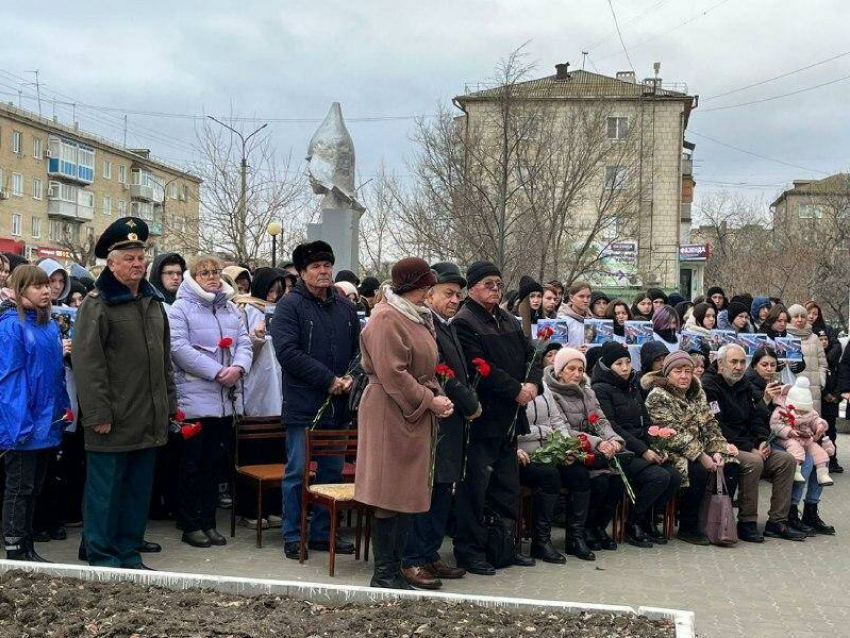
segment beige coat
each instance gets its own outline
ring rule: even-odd
[[[805,376],[810,382],[810,387],[815,411],[821,414],[821,406],[822,390],[826,384],[828,369],[828,365],[825,352],[817,335],[813,334],[810,327],[800,330],[788,326],[787,334],[801,339],[802,351],[805,364],[805,370],[797,376]]]
[[[430,408],[439,387],[435,379],[438,351],[435,339],[427,326],[416,323],[386,302],[381,302],[374,309],[361,335],[362,365],[368,375],[369,382],[364,392],[359,409],[359,432],[355,489],[355,499],[360,502],[387,510],[408,513],[419,513],[429,510],[431,495],[430,477],[431,461],[431,445],[435,420]]]

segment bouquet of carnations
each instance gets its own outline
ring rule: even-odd
[[[568,436],[561,430],[555,430],[545,443],[533,451],[529,456],[533,462],[548,465],[570,464],[569,459],[576,461],[585,462],[591,453],[587,453],[587,446],[584,440]]]
[[[653,425],[648,428],[647,432],[651,440],[651,445],[652,449],[662,454],[666,454],[669,444],[669,439],[676,435],[677,431],[673,428]]]

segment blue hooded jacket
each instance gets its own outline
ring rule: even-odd
[[[53,320],[38,325],[35,311],[27,311],[25,322],[21,321],[14,304],[6,300],[0,307],[0,338],[4,351],[0,361],[0,449],[22,451],[43,449],[57,446],[61,443],[63,429],[66,424],[62,419],[66,410],[70,405],[66,389],[61,341],[58,328]]]
[[[766,296],[756,296],[753,300],[750,313],[753,324],[757,331],[762,322],[759,318],[759,312],[762,307],[770,307],[770,298]]]

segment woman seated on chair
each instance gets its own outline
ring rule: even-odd
[[[643,548],[650,548],[655,544],[666,544],[666,537],[656,529],[654,513],[663,512],[666,504],[678,490],[681,483],[681,477],[673,465],[665,455],[652,449],[652,443],[647,431],[650,424],[636,381],[636,374],[632,368],[629,350],[617,342],[607,342],[601,348],[602,354],[593,371],[592,386],[603,412],[608,418],[613,428],[625,441],[626,449],[634,453],[634,457],[626,464],[624,469],[636,495],[635,503],[631,505],[625,527],[625,539],[629,544]]]
[[[710,409],[700,382],[693,374],[694,365],[691,356],[681,350],[665,356],[662,370],[649,373],[640,382],[649,393],[645,403],[651,424],[674,429],[676,433],[666,440],[665,451],[682,477],[682,490],[680,496],[680,523],[677,537],[681,540],[698,545],[708,545],[709,541],[699,528],[699,510],[711,472],[720,471],[724,473],[729,494],[734,494],[738,482],[739,465],[730,452],[729,445]]]

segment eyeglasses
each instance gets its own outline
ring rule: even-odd
[[[501,282],[479,282],[481,286],[489,290],[494,291],[503,290],[505,285]]]
[[[175,277],[182,276],[182,271],[176,270],[178,271],[163,271],[161,275],[163,277]]]
[[[215,277],[219,277],[222,271],[218,270],[203,270],[198,272],[198,277],[204,278]]]

